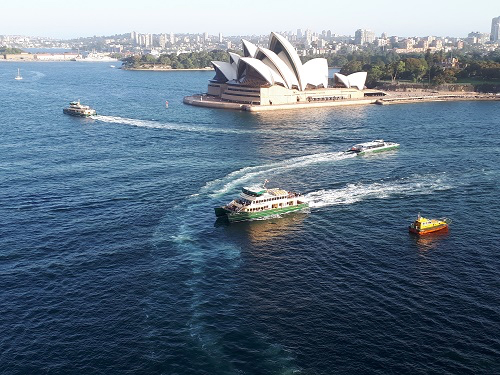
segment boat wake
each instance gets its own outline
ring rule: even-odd
[[[241,129],[214,128],[207,126],[208,127],[200,126],[195,126],[178,123],[163,123],[156,119],[148,120],[125,118],[117,116],[96,115],[94,119],[104,123],[128,125],[142,128],[157,129],[186,132],[208,133],[223,134],[230,134],[253,133],[249,130]]]
[[[210,131],[210,129],[199,127],[179,124],[171,123],[162,123],[157,120],[146,120],[126,118],[121,117],[117,116],[112,116],[98,115],[93,118],[99,121],[104,123],[119,124],[132,126],[153,129],[161,129],[179,131],[204,132]]]
[[[126,118],[118,116],[96,115],[94,119],[103,123],[127,125],[141,128],[158,129],[183,132],[207,133],[214,134],[255,134],[255,130],[246,128],[245,129],[212,127],[209,123],[206,126],[200,125],[195,126],[181,123],[165,123],[153,118],[149,120]],[[270,134],[283,133],[281,130],[271,129],[259,129],[259,133],[264,134]],[[294,133],[302,133],[307,134],[309,130],[295,130]]]
[[[352,154],[346,154],[342,152],[330,152],[328,153],[321,153],[292,158],[277,162],[262,165],[246,167],[230,173],[223,178],[210,181],[201,189],[201,193],[208,193],[213,197],[217,197],[224,194],[233,189],[241,187],[242,184],[250,182],[262,182],[262,179],[271,173],[275,173],[284,170],[296,169],[315,164],[356,157]]]
[[[368,184],[360,183],[349,184],[345,187],[340,189],[326,190],[322,190],[306,194],[305,197],[311,208],[318,208],[336,205],[346,205],[369,199],[385,199],[400,195],[404,196],[409,195],[420,195],[431,194],[437,191],[441,191],[453,188],[442,175],[438,178],[434,175],[421,176],[423,175],[416,175],[408,178],[403,178],[395,181],[381,182],[376,182]]]
[[[38,80],[46,76],[47,75],[43,73],[38,71],[31,71],[29,72],[34,74],[33,80]]]

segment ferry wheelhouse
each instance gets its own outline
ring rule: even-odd
[[[80,103],[79,99],[78,101],[74,101],[70,102],[70,106],[66,108],[63,109],[63,113],[74,116],[81,117],[88,117],[96,115],[96,110],[90,108],[89,106],[80,104]]]
[[[448,230],[448,219],[429,219],[422,217],[419,213],[417,218],[409,227],[409,231],[418,235],[422,235],[439,231],[444,231]]]
[[[265,182],[263,186],[243,187],[239,199],[235,199],[225,206],[215,208],[215,215],[218,217],[226,217],[230,222],[245,221],[254,219],[265,218],[272,215],[281,214],[301,210],[308,207],[308,203],[305,200],[302,194],[284,190],[279,188],[273,188],[271,189],[265,188]]]
[[[353,153],[358,155],[362,155],[366,153],[373,153],[391,150],[399,148],[400,144],[393,142],[387,142],[383,140],[373,140],[373,141],[357,144],[353,146],[349,149],[344,152],[349,153]]]

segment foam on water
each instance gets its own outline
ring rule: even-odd
[[[165,123],[155,119],[148,120],[127,118],[116,116],[98,115],[93,117],[95,119],[101,122],[115,124],[121,124],[143,128],[168,130],[186,132],[188,132],[222,134],[250,134],[255,132],[249,129],[214,128],[209,125],[205,126],[196,126],[179,123]],[[272,131],[260,131],[263,132],[275,132],[271,130]]]
[[[38,80],[46,76],[47,75],[43,73],[38,71],[29,71],[29,73],[33,73],[34,75],[35,76],[31,78],[34,80]]]
[[[205,127],[179,124],[171,123],[162,123],[156,120],[148,120],[134,119],[115,116],[98,115],[93,118],[101,122],[115,124],[120,124],[144,128],[155,129],[159,129],[179,131],[192,132],[206,132],[227,133],[236,132],[229,129],[216,129]]]
[[[222,134],[255,134],[255,129],[242,129],[222,127],[213,127],[210,125],[202,126],[198,125],[196,126],[180,123],[164,123],[157,119],[152,119],[148,120],[128,118],[118,116],[96,115],[92,119],[105,123],[126,125],[143,128],[169,130],[173,131],[201,133]],[[269,128],[270,129],[260,129],[257,131],[261,134],[283,134],[282,130],[273,129]],[[308,130],[293,129],[295,134],[309,134]]]
[[[329,153],[323,153],[301,156],[277,162],[261,165],[245,167],[239,170],[230,173],[223,178],[210,181],[206,183],[200,192],[208,192],[213,197],[217,197],[224,194],[233,189],[240,186],[245,183],[252,182],[262,182],[263,178],[271,173],[297,168],[301,168],[312,165],[326,162],[330,162],[354,157],[356,155],[348,154],[341,152],[331,152]]]
[[[376,182],[367,184],[363,183],[352,183],[341,189],[323,190],[309,193],[305,195],[310,207],[315,208],[328,207],[326,206],[351,204],[368,199],[383,199],[392,197],[399,195],[431,194],[436,191],[451,189],[453,186],[448,182],[443,174],[437,175],[417,175],[407,178],[402,178],[397,180],[384,182]]]

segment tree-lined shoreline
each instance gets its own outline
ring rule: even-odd
[[[367,51],[327,56],[312,56],[302,57],[303,63],[315,57],[326,57],[329,66],[341,67],[340,73],[347,75],[359,71],[364,71],[368,73],[366,84],[369,88],[390,84],[414,84],[434,87],[445,84],[451,84],[472,85],[480,91],[500,92],[500,49],[484,54],[469,52],[449,56],[442,51],[432,53],[428,51],[424,54],[397,54],[393,52],[371,52]],[[176,54],[166,54],[155,57],[151,55],[134,56],[123,59],[123,68],[129,70],[149,70],[160,71],[183,70],[207,70],[211,68],[211,61],[229,61],[228,51],[214,50],[209,52],[196,52]]]

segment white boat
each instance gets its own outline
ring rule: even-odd
[[[23,78],[20,74],[20,70],[18,67],[18,73],[16,77],[15,76],[15,80],[22,80]]]
[[[373,153],[391,150],[399,148],[400,144],[393,142],[387,142],[381,139],[379,140],[375,140],[368,142],[357,144],[353,146],[349,149],[344,152],[347,153],[353,153],[357,155],[362,155],[366,153]]]
[[[90,108],[89,106],[80,104],[80,100],[76,101],[70,102],[70,106],[66,108],[63,109],[63,113],[74,116],[81,117],[88,117],[97,115],[95,110]]]

